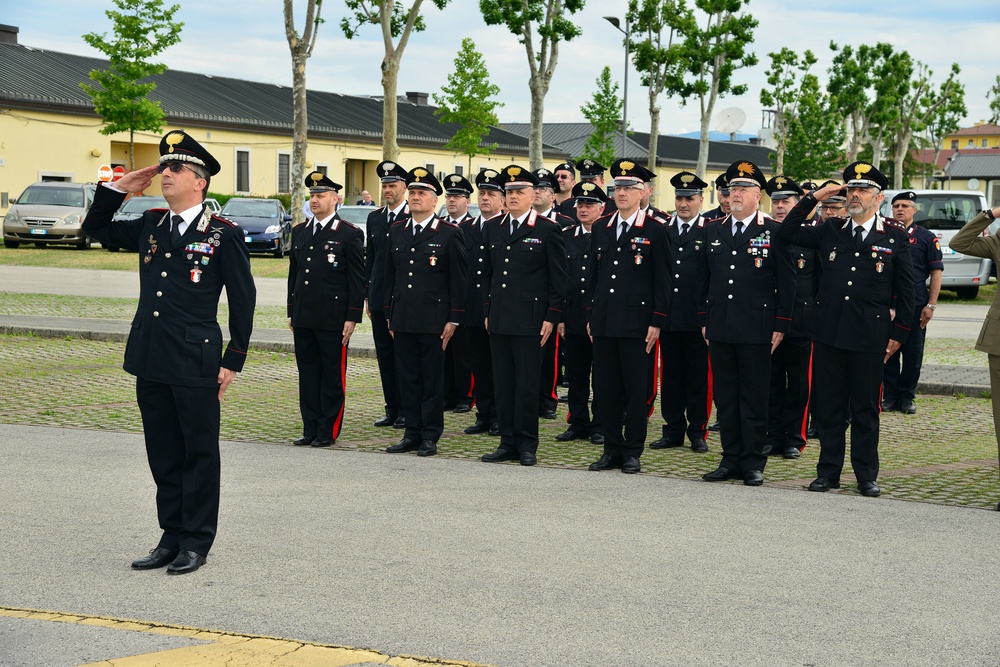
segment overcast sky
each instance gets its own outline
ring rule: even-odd
[[[961,66],[969,114],[965,126],[989,117],[986,92],[1000,70],[997,44],[1000,39],[1000,3],[995,0],[961,0],[954,2],[844,0],[827,4],[752,0],[749,6],[760,22],[752,48],[761,62],[754,68],[737,72],[735,82],[750,85],[746,96],[721,98],[715,111],[738,106],[748,117],[741,131],[754,134],[761,125],[760,88],[766,84],[767,54],[786,46],[800,52],[811,48],[820,60],[813,70],[822,77],[831,63],[830,41],[854,45],[887,41],[930,66],[939,83],[955,61]],[[160,56],[170,68],[286,85],[291,85],[291,69],[280,0],[217,0],[213,2],[181,1],[182,42]],[[464,37],[474,38],[506,105],[498,112],[502,122],[528,122],[529,116],[528,68],[524,49],[505,28],[484,25],[476,0],[454,0],[441,12],[424,1],[427,30],[412,37],[404,55],[397,91],[440,92]],[[601,17],[624,14],[628,0],[589,0],[584,10],[575,16],[583,35],[560,46],[559,62],[546,101],[546,122],[583,122],[580,106],[592,95],[601,69],[608,64],[617,82],[622,82],[624,66],[623,36]],[[380,34],[373,25],[352,42],[345,39],[338,25],[346,10],[339,0],[325,0],[318,43],[307,67],[308,88],[360,95],[381,95],[380,66],[383,50]],[[18,26],[20,44],[61,52],[101,57],[79,37],[86,32],[111,32],[111,24],[102,11],[113,7],[111,0],[51,0],[41,3],[5,2],[0,22]],[[699,130],[700,115],[697,101],[685,107],[661,96],[661,133],[677,134]],[[648,131],[648,98],[633,68],[628,77],[628,119],[633,130]],[[296,2],[299,29],[304,19],[304,2]]]

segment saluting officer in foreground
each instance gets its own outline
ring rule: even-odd
[[[590,466],[590,470],[621,469],[623,473],[638,473],[647,431],[647,397],[649,359],[667,319],[670,281],[668,248],[664,226],[648,217],[638,206],[646,184],[646,170],[632,161],[619,159],[611,167],[618,210],[596,222],[593,243],[597,262],[590,282],[591,308],[588,321],[590,334],[593,338],[595,409],[604,437],[604,454]]]
[[[396,222],[390,230],[385,282],[385,311],[389,329],[393,334],[401,403],[401,413],[405,420],[405,432],[401,441],[386,448],[391,454],[417,450],[418,456],[431,456],[437,453],[437,442],[443,431],[444,393],[444,352],[465,312],[467,266],[463,236],[459,228],[438,218],[434,213],[442,188],[435,176],[421,166],[409,171],[406,180],[411,217],[406,222]]]
[[[399,411],[400,399],[394,352],[394,343],[389,331],[383,310],[386,295],[384,285],[386,266],[388,258],[388,244],[389,230],[394,223],[407,220],[410,214],[406,198],[406,183],[407,171],[395,162],[385,160],[375,168],[381,180],[382,195],[385,205],[370,213],[366,223],[367,240],[365,262],[365,272],[367,292],[367,313],[371,322],[373,338],[385,404],[385,416],[375,422],[374,426],[404,428],[404,420]]]
[[[846,449],[844,414],[851,415],[851,461],[861,494],[872,497],[881,495],[876,482],[879,469],[879,403],[884,363],[908,337],[914,306],[913,272],[908,236],[899,224],[878,214],[887,180],[879,170],[867,162],[854,162],[844,172],[845,186],[828,185],[804,197],[786,217],[779,230],[780,238],[817,250],[821,266],[817,308],[812,328],[816,382],[813,412],[821,447],[816,478],[808,490],[821,492],[839,487]],[[849,219],[830,219],[817,227],[802,226],[815,205],[846,189]]]
[[[161,538],[150,555],[132,562],[133,569],[167,568],[168,575],[193,572],[204,564],[217,532],[220,485],[220,402],[230,383],[244,366],[252,327],[256,293],[243,234],[235,224],[213,215],[203,202],[212,176],[221,171],[218,161],[193,138],[180,130],[167,133],[161,140],[159,164],[131,172],[111,186],[98,186],[92,206],[82,226],[87,234],[103,243],[139,253],[140,297],[125,353],[124,370],[136,376],[136,395],[142,419],[148,462],[157,487],[156,502]],[[161,189],[170,209],[152,209],[135,220],[115,222],[111,219],[128,193],[139,193],[149,188],[157,172],[161,173]],[[230,342],[223,353],[223,340],[217,317],[219,298],[224,287],[228,299]]]
[[[293,443],[298,446],[326,447],[335,444],[340,432],[344,416],[347,346],[364,309],[364,236],[360,229],[338,217],[334,211],[340,186],[321,172],[315,170],[304,178],[310,192],[310,206],[313,216],[310,220],[293,228],[287,291],[289,325],[293,332],[295,355],[299,378],[299,400],[304,435]]]
[[[516,164],[502,169],[500,178],[506,193],[507,214],[487,222],[484,228],[487,251],[484,274],[488,289],[485,311],[487,327],[490,337],[501,442],[496,450],[481,457],[484,462],[515,460],[526,466],[535,465],[538,442],[538,406],[543,348],[561,320],[567,286],[566,258],[561,230],[556,223],[537,214],[532,207],[537,177],[530,171]]]

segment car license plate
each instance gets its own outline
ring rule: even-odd
[[[953,255],[957,254],[956,251],[955,251],[948,246],[941,246],[941,249],[942,255]]]
[[[246,236],[245,237],[245,243],[250,243],[252,242],[252,238],[248,235]]]
[[[32,229],[31,228],[30,233],[34,235],[46,235],[48,231],[47,229]]]

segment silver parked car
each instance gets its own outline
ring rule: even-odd
[[[914,219],[915,223],[933,231],[938,238],[943,256],[944,270],[942,276],[942,289],[955,291],[960,299],[973,299],[978,295],[979,287],[988,284],[992,265],[992,260],[963,255],[951,249],[949,243],[952,237],[968,222],[987,206],[986,198],[981,192],[972,190],[913,190],[917,196],[916,205],[918,209]],[[891,200],[900,190],[886,190],[881,212],[887,217],[892,217]]]
[[[36,183],[27,187],[20,197],[13,201],[3,221],[4,247],[17,248],[22,243],[34,243],[38,246],[54,244],[72,245],[84,250],[91,246],[91,239],[82,231],[82,223],[92,203],[96,187],[92,184],[53,181]]]

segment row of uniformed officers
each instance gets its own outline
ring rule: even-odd
[[[794,457],[803,446],[810,395],[822,449],[813,491],[839,487],[848,415],[852,431],[852,463],[862,494],[878,496],[878,421],[883,362],[907,338],[915,293],[907,232],[877,212],[887,180],[873,165],[857,161],[844,171],[844,186],[830,180],[807,194],[795,181],[779,176],[767,181],[753,162],[737,161],[715,182],[721,206],[702,215],[704,181],[687,171],[672,177],[676,212],[670,215],[649,206],[651,172],[628,159],[618,159],[610,168],[615,188],[613,202],[604,194],[604,167],[590,160],[534,172],[514,165],[477,174],[479,216],[466,214],[473,187],[461,174],[439,179],[421,167],[409,171],[390,161],[378,165],[384,204],[368,216],[366,253],[361,231],[335,216],[337,184],[318,171],[307,176],[313,219],[294,229],[288,287],[288,310],[299,364],[303,435],[296,445],[328,446],[337,440],[343,419],[346,345],[365,308],[371,320],[387,413],[376,425],[403,427],[403,437],[387,451],[435,455],[443,427],[446,350],[453,349],[457,367],[469,366],[478,419],[465,432],[499,434],[499,445],[482,460],[536,463],[539,415],[553,409],[539,399],[554,395],[560,340],[569,384],[569,428],[556,439],[592,438],[605,449],[590,469],[638,472],[657,387],[665,424],[653,448],[681,446],[687,437],[694,451],[708,451],[705,439],[711,403],[716,403],[724,459],[705,480],[743,479],[746,485],[761,485],[768,451]],[[773,219],[758,209],[764,191],[771,196]],[[439,197],[447,191],[447,220],[435,215]],[[825,380],[811,385],[813,371]]]

